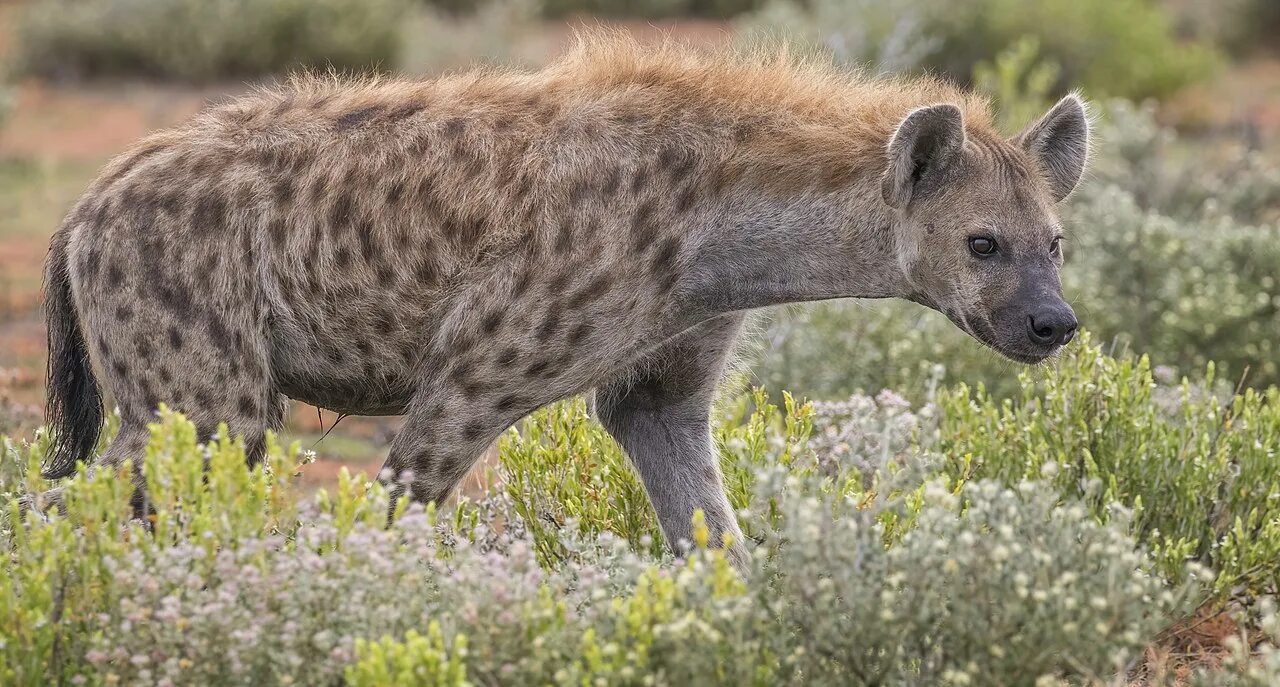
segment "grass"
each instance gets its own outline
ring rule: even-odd
[[[45,160],[0,158],[0,305],[0,317],[33,311],[39,295],[44,254],[47,249],[48,238],[60,223],[63,215],[96,174],[99,162],[86,163]]]

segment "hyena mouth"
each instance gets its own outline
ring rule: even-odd
[[[987,320],[975,318],[971,319],[951,309],[945,309],[944,313],[958,328],[979,342],[1008,359],[1022,364],[1033,365],[1041,363],[1048,359],[1058,352],[1060,347],[1045,351],[1039,351],[1031,352],[1020,349],[1001,340],[997,333]]]

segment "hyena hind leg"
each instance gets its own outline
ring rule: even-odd
[[[145,425],[130,424],[123,425],[99,458],[87,466],[87,470],[90,475],[101,469],[112,469],[122,464],[128,459],[133,458],[132,480],[135,487],[131,502],[136,516],[143,513],[143,488],[145,484],[141,463],[149,438],[149,432]],[[38,494],[29,494],[19,498],[19,512],[21,517],[25,517],[26,512],[48,513],[56,509],[60,513],[65,514],[66,506],[63,486],[58,486]]]

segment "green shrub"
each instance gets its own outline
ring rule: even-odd
[[[22,11],[18,27],[20,68],[27,73],[51,76],[139,76],[193,80],[206,80],[263,75],[301,67],[364,71],[394,65],[401,49],[400,23],[406,0],[37,0]]]
[[[563,405],[540,413],[503,439],[504,485],[476,503],[463,503],[446,522],[415,506],[385,528],[382,491],[344,475],[335,491],[300,502],[291,477],[300,455],[271,441],[265,465],[245,471],[243,447],[226,439],[198,447],[193,425],[167,412],[156,425],[143,461],[153,513],[145,524],[131,520],[129,468],[73,478],[66,486],[67,514],[16,521],[17,503],[9,501],[0,542],[11,553],[0,595],[0,681],[5,684],[332,684],[385,684],[388,679],[443,684],[829,684],[1027,684],[1044,676],[1087,681],[1115,675],[1190,597],[1191,586],[1166,586],[1117,520],[1100,524],[1086,508],[1041,485],[1021,480],[1012,490],[987,481],[945,486],[927,469],[912,471],[913,443],[928,443],[930,420],[891,394],[834,405],[772,407],[761,395],[725,406],[721,455],[746,526],[757,540],[749,574],[741,579],[718,553],[705,550],[706,530],[694,518],[697,549],[686,561],[671,561],[643,540],[657,531],[632,477],[598,428],[586,426],[582,405]],[[8,446],[0,492],[12,494],[45,487],[34,474],[44,440],[25,450]],[[603,476],[572,486],[588,469]]]
[[[1184,379],[1180,385],[1157,384],[1146,358],[1111,358],[1086,340],[1036,384],[1024,375],[1022,396],[1002,401],[981,390],[962,385],[939,394],[939,453],[946,457],[946,471],[955,479],[996,479],[1009,485],[1024,479],[1049,479],[1066,497],[1083,499],[1100,519],[1108,518],[1117,502],[1131,510],[1134,535],[1149,546],[1165,574],[1174,575],[1187,559],[1199,561],[1218,571],[1216,586],[1218,592],[1276,590],[1280,584],[1280,389],[1248,390],[1234,398],[1215,383],[1212,365],[1206,377],[1194,384]]]
[[[872,64],[888,71],[933,70],[967,81],[977,63],[988,60],[1027,35],[1038,40],[1046,58],[1062,67],[1056,89],[1082,87],[1094,97],[1106,95],[1139,98],[1168,95],[1185,85],[1206,77],[1217,60],[1208,47],[1182,44],[1173,35],[1169,19],[1162,7],[1148,0],[1055,0],[1027,3],[1016,0],[973,0],[961,3],[944,0],[909,0],[889,4],[872,0],[769,0],[759,13],[749,16],[743,24],[752,33],[780,34],[823,47],[844,62],[856,65]]]

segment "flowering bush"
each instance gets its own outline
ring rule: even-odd
[[[763,393],[723,404],[717,435],[733,501],[755,546],[743,576],[708,546],[706,529],[695,520],[695,550],[676,559],[659,547],[653,515],[625,459],[578,402],[548,408],[505,436],[489,493],[440,517],[433,508],[399,506],[389,529],[383,490],[350,475],[312,500],[298,498],[292,477],[300,451],[271,442],[265,464],[246,471],[242,446],[224,437],[200,446],[190,422],[163,413],[143,460],[151,512],[145,521],[131,520],[129,469],[75,477],[65,485],[66,514],[20,516],[12,499],[0,524],[0,543],[11,553],[0,593],[0,684],[463,684],[1105,684],[1132,668],[1145,645],[1214,586],[1264,590],[1275,582],[1278,477],[1272,452],[1280,429],[1277,398],[1247,392],[1227,405],[1213,385],[1155,386],[1144,361],[1113,360],[1084,345],[1056,375],[1014,404],[963,387],[936,389],[934,402],[914,407],[892,391],[837,403],[771,405]],[[0,494],[46,488],[34,473],[47,439],[26,448],[6,443]],[[1242,674],[1203,674],[1204,685],[1256,684],[1275,675],[1274,654],[1245,643],[1236,659]],[[1222,567],[1216,579],[1187,557]]]
[[[1215,386],[1212,366],[1203,382],[1158,385],[1146,357],[1117,359],[1106,356],[1086,340],[1039,384],[1024,376],[1024,392],[1017,401],[1000,402],[982,390],[960,385],[939,395],[940,424],[938,452],[947,457],[946,471],[958,479],[993,478],[1009,483],[1028,478],[1050,480],[1064,495],[1085,500],[1099,518],[1107,519],[1118,502],[1131,509],[1135,536],[1149,545],[1166,574],[1174,575],[1186,559],[1200,560],[1218,571],[1217,590],[1224,593],[1242,586],[1265,592],[1280,587],[1280,388],[1262,392],[1249,389],[1234,397]]]

